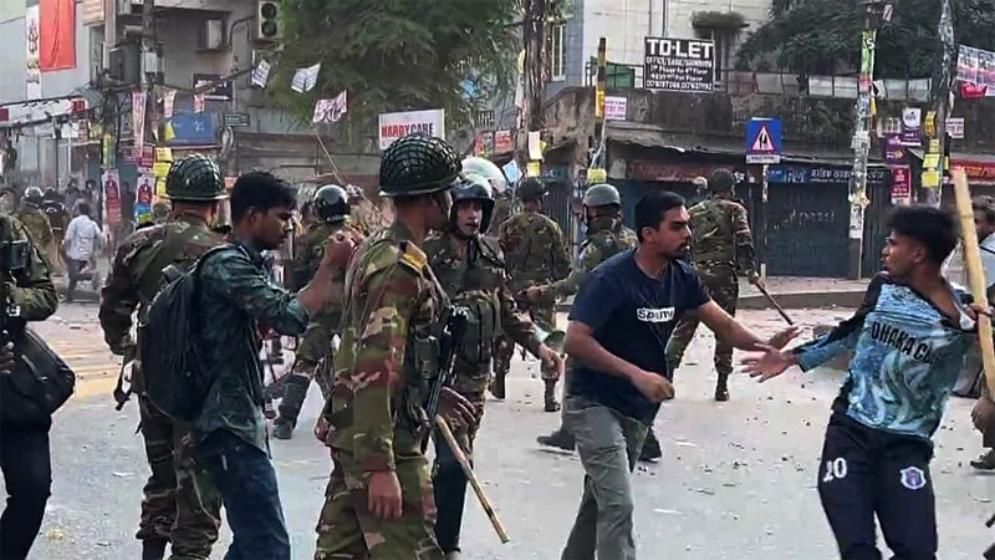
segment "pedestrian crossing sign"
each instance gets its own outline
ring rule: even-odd
[[[780,163],[782,150],[781,120],[777,119],[763,118],[753,118],[747,123],[746,146],[746,164],[775,164]]]

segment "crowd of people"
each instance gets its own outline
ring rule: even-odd
[[[760,284],[744,207],[734,198],[734,176],[723,170],[702,181],[711,196],[690,208],[676,193],[649,193],[634,205],[634,230],[622,226],[619,192],[606,183],[588,187],[582,203],[587,235],[572,266],[558,225],[543,214],[543,182],[529,178],[513,189],[497,166],[474,158],[462,161],[450,145],[436,138],[413,134],[397,141],[383,153],[379,187],[394,209],[392,223],[372,232],[349,220],[356,196],[337,184],[320,188],[299,207],[295,190],[268,172],[248,172],[228,191],[215,163],[197,154],[173,163],[165,186],[172,210],[169,219],[130,234],[119,245],[101,298],[99,318],[109,348],[129,365],[116,395],[121,405],[136,395],[149,467],[138,532],[143,560],[208,558],[219,536],[222,508],[233,537],[225,559],[290,560],[292,553],[269,443],[260,344],[269,331],[301,340],[271,435],[291,439],[310,383],[316,381],[326,402],[312,433],[331,453],[329,481],[317,521],[316,560],[353,558],[450,560],[461,556],[462,520],[475,442],[489,392],[502,400],[511,356],[517,344],[541,361],[545,411],[561,413],[562,427],[538,442],[576,451],[585,472],[579,509],[561,559],[635,559],[633,472],[637,460],[660,457],[647,441],[662,402],[674,398],[673,376],[699,321],[716,333],[716,401],[728,401],[732,348],[747,351],[746,372],[764,382],[795,366],[808,370],[850,352],[849,376],[832,408],[819,473],[819,494],[843,560],[878,559],[875,517],[895,558],[937,558],[931,441],[980,321],[991,315],[945,279],[940,270],[958,241],[953,219],[940,209],[900,207],[891,216],[883,267],[854,316],[810,343],[784,350],[799,333],[794,327],[763,339],[735,319],[738,277]],[[0,524],[0,558],[25,558],[40,524],[48,491],[47,423],[27,426],[3,418],[0,455],[11,498]],[[189,364],[175,378],[210,378],[188,419],[163,412],[162,378],[151,384],[142,371],[158,341],[146,339],[171,286],[185,278],[196,282],[187,327],[193,341]],[[42,253],[35,248],[28,272],[12,277],[25,320],[42,320],[56,309]],[[86,241],[95,228],[85,202],[66,230],[69,269],[81,271],[99,244]],[[266,255],[281,248],[299,212],[307,222],[295,245],[288,287],[274,283]],[[995,208],[979,203],[974,209],[984,248],[995,233]],[[989,442],[995,406],[984,394],[973,416]],[[557,337],[553,303],[575,295],[564,337]],[[499,204],[514,195],[524,207],[498,223]],[[13,368],[14,349],[0,348],[0,370]],[[227,198],[232,223],[222,231],[215,226]],[[5,216],[15,232],[31,237],[17,219]],[[434,442],[434,465],[427,463],[426,448]],[[556,383],[566,377],[560,402]]]

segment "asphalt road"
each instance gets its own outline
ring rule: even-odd
[[[732,402],[712,403],[711,335],[703,330],[677,377],[677,399],[663,408],[655,424],[666,454],[660,463],[640,466],[635,476],[637,540],[640,558],[769,560],[792,559],[820,560],[838,557],[815,490],[817,466],[829,405],[840,382],[841,372],[822,369],[805,375],[796,370],[761,386],[741,376],[732,381]],[[116,364],[104,351],[91,307],[66,305],[60,311],[60,318],[40,327],[59,349],[76,349],[70,363],[88,365],[90,373],[79,394],[57,416],[53,433],[54,488],[43,528],[31,557],[36,560],[129,560],[139,557],[139,546],[133,538],[144,479],[147,474],[134,404],[116,413],[105,376],[92,371],[115,371]],[[501,546],[480,509],[470,500],[464,535],[465,558],[476,559],[558,559],[580,498],[582,469],[575,455],[542,450],[533,439],[557,426],[559,416],[541,412],[542,388],[535,360],[515,363],[507,402],[490,401],[477,449],[478,473],[512,536],[512,543]],[[995,536],[983,523],[995,509],[991,499],[995,478],[972,472],[966,462],[978,454],[980,442],[969,426],[970,402],[953,398],[937,440],[937,456],[933,463],[943,560],[976,559]],[[313,553],[314,529],[330,467],[327,451],[302,429],[293,441],[272,443],[283,501],[293,541],[295,559],[309,559]],[[741,315],[750,326],[768,333],[781,327],[774,312],[750,312]],[[792,312],[808,326],[843,318],[843,311],[809,310]],[[315,388],[302,416],[302,427],[311,426],[320,406]],[[219,545],[214,558],[222,558],[224,545]]]

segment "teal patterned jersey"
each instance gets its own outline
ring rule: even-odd
[[[899,434],[929,439],[939,426],[947,398],[962,368],[965,353],[976,336],[975,324],[966,313],[966,293],[951,288],[959,307],[959,318],[948,317],[915,290],[882,274],[872,281],[862,305],[855,315],[824,336],[795,350],[802,370],[809,370],[848,350],[854,351],[847,378],[834,405],[834,409],[869,427]]]

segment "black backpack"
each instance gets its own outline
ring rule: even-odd
[[[233,248],[229,245],[224,245],[207,251],[188,272],[183,272],[172,265],[163,272],[168,283],[155,297],[150,306],[144,323],[139,326],[138,349],[146,394],[153,405],[170,417],[189,422],[198,416],[214,381],[214,373],[200,369],[198,334],[199,318],[197,312],[198,274],[203,263],[214,254]]]

